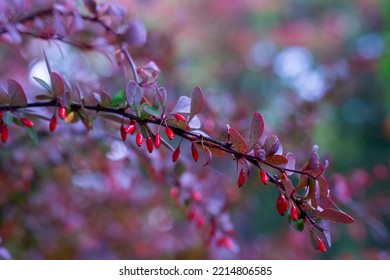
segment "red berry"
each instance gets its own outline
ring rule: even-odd
[[[140,148],[143,142],[143,137],[141,133],[142,132],[138,132],[136,138],[136,143]]]
[[[50,121],[49,126],[50,131],[52,132],[56,129],[57,123],[57,119],[55,115],[53,115]]]
[[[122,140],[125,141],[127,138],[127,133],[124,126],[123,127],[123,123],[120,128],[120,132]]]
[[[201,215],[199,215],[196,219],[196,224],[198,228],[202,228],[204,226],[205,220],[204,222],[204,217]]]
[[[260,175],[262,183],[265,185],[267,185],[269,181],[269,179],[266,173],[262,168],[260,171]]]
[[[8,126],[6,125],[4,125],[1,132],[1,140],[4,144],[8,139]]]
[[[317,236],[318,249],[322,252],[326,252],[326,248],[322,240],[318,237]]]
[[[158,150],[161,145],[161,139],[160,134],[157,133],[154,140],[155,140],[155,145]]]
[[[150,136],[148,136],[146,140],[147,148],[150,154],[151,152],[152,154],[153,149],[154,145],[153,147],[153,142]]]
[[[280,195],[279,196],[276,204],[278,213],[282,216],[284,216],[288,208],[288,201],[284,196]]]
[[[191,194],[192,201],[193,200],[196,202],[200,202],[202,199],[202,194],[201,196],[200,192],[196,191],[193,191]]]
[[[242,187],[245,184],[246,180],[246,172],[242,169],[241,169],[237,183],[238,183],[238,187]]]
[[[295,221],[298,220],[299,216],[299,214],[297,208],[293,202],[290,210],[291,219]]]
[[[32,121],[26,118],[22,118],[20,119],[23,125],[29,128],[33,127],[33,125],[34,125]]]
[[[187,214],[187,217],[189,221],[193,221],[195,219],[196,215],[195,211],[192,209],[190,209]]]
[[[170,194],[173,199],[175,199],[179,196],[180,190],[178,187],[172,187],[170,190]]]
[[[180,153],[180,147],[177,147],[177,148],[174,152],[172,156],[172,161],[175,162],[176,162],[179,157]]]
[[[183,115],[176,113],[178,114],[174,114],[174,118],[175,117],[177,121],[186,121],[185,117]]]
[[[136,126],[132,124],[131,124],[126,127],[125,128],[126,133],[134,134],[133,133],[135,132],[136,128]]]
[[[166,132],[167,137],[171,140],[174,138],[174,133],[171,128],[167,126],[165,130]]]
[[[224,247],[228,249],[231,249],[233,245],[232,239],[228,237],[224,236],[220,237],[217,241],[217,247]]]
[[[199,155],[195,145],[194,146],[193,142],[191,148],[192,156],[195,162],[197,162],[199,158]]]
[[[58,110],[58,114],[61,119],[65,119],[67,117],[66,110],[65,106],[61,105]]]

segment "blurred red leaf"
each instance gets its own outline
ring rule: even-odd
[[[9,105],[16,106],[26,106],[27,104],[27,98],[23,89],[21,85],[16,81],[12,79],[9,79],[8,82],[8,89],[9,99],[10,97]]]
[[[190,113],[189,120],[190,120],[197,114],[202,110],[204,103],[204,98],[203,93],[200,87],[198,86],[196,86],[193,91],[192,93],[191,102]]]
[[[264,122],[262,114],[258,112],[253,113],[253,115],[250,130],[249,142],[248,149],[250,151],[260,138],[262,136],[264,129]]]
[[[240,133],[233,128],[229,128],[228,131],[229,137],[230,135],[230,140],[232,144],[236,149],[239,152],[244,154],[247,153],[248,149],[247,145],[244,139]]]
[[[320,218],[329,220],[340,223],[345,224],[353,223],[354,221],[354,219],[352,217],[345,213],[340,210],[332,209],[325,209],[316,216],[319,218]]]

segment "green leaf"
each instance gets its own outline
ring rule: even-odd
[[[322,212],[317,215],[318,218],[325,219],[336,222],[344,224],[349,224],[354,222],[354,220],[352,217],[345,213],[340,210],[332,209],[324,209]]]
[[[244,139],[238,131],[237,131],[233,128],[229,127],[228,130],[229,137],[232,144],[238,152],[245,154],[247,153],[248,149],[248,148]]]
[[[196,86],[193,91],[192,94],[191,100],[190,113],[189,120],[190,120],[197,114],[202,110],[204,103],[204,98],[203,93],[200,87],[198,86]]]
[[[150,115],[155,116],[153,117],[160,118],[161,116],[161,114],[159,110],[154,107],[150,105],[145,104],[142,106],[142,110],[149,114]]]
[[[5,124],[10,125],[8,124],[12,123],[13,119],[13,114],[9,111],[5,111],[3,114],[3,120]]]
[[[250,151],[260,138],[262,136],[264,129],[264,122],[262,114],[258,112],[254,112],[256,113],[253,113],[250,130],[248,150]]]
[[[112,98],[112,100],[110,106],[118,106],[122,104],[122,103],[126,101],[126,95],[124,90],[122,89],[115,93],[115,94]]]
[[[53,96],[49,95],[42,94],[40,95],[35,96],[36,99],[39,100],[53,100]]]
[[[31,139],[35,145],[38,145],[38,136],[35,129],[33,127],[29,128],[26,127],[26,128]]]
[[[289,211],[287,215],[287,220],[291,227],[295,230],[299,232],[302,232],[304,229],[304,222],[303,218],[301,218],[295,221],[291,219],[290,210]]]
[[[61,96],[64,94],[65,90],[64,80],[62,78],[59,74],[55,72],[51,72],[50,75],[51,83],[53,92],[55,96]]]
[[[51,93],[52,93],[52,90],[50,85],[49,85],[43,80],[37,77],[33,77],[33,79],[37,82],[45,89]]]
[[[16,81],[12,79],[9,79],[8,82],[8,91],[10,100],[9,105],[14,106],[26,106],[27,104],[27,98],[23,89],[21,85]]]

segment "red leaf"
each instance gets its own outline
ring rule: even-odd
[[[202,110],[204,103],[204,98],[203,93],[200,87],[198,86],[196,87],[195,87],[192,93],[191,102],[190,113],[189,120],[190,120],[197,114]]]
[[[12,79],[9,79],[8,82],[8,89],[9,99],[10,97],[9,105],[14,106],[26,106],[27,104],[27,98],[23,89],[21,85],[16,81]]]
[[[352,217],[345,213],[340,210],[332,209],[324,209],[324,210],[316,216],[319,218],[325,219],[340,223],[345,224],[353,223],[354,221],[354,219]]]
[[[329,196],[329,190],[327,186],[327,183],[324,177],[323,176],[319,176],[317,179],[318,184],[319,188],[319,197],[321,198],[325,198]]]
[[[272,155],[273,155],[278,151],[280,147],[280,143],[279,140],[276,135],[272,135],[268,137],[267,137],[264,144],[262,148],[265,150],[267,156]]]
[[[253,113],[253,115],[250,130],[249,141],[248,150],[250,151],[260,138],[262,136],[264,129],[264,123],[263,116],[258,112]]]
[[[288,160],[285,156],[281,155],[273,155],[266,157],[266,160],[264,160],[268,163],[279,166],[282,165],[286,165],[288,162]]]
[[[55,96],[61,96],[63,95],[65,91],[65,87],[64,82],[62,78],[59,74],[55,72],[51,72],[50,75],[51,83],[53,92]]]
[[[229,137],[230,135],[230,140],[232,144],[236,149],[239,152],[245,154],[247,153],[248,149],[247,145],[244,139],[239,132],[238,132],[233,128],[229,128],[228,131]]]

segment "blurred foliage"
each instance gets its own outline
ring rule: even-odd
[[[196,85],[201,85],[205,92],[208,118],[202,119],[205,130],[224,140],[227,122],[242,132],[248,130],[251,113],[258,110],[264,115],[267,133],[276,133],[287,151],[295,152],[299,168],[314,143],[319,145],[322,158],[331,161],[327,175],[333,182],[331,189],[338,204],[355,218],[355,224],[332,227],[333,245],[324,255],[313,251],[307,235],[294,232],[275,211],[277,189],[261,186],[255,173],[242,191],[235,188],[236,172],[234,163],[227,164],[225,159],[215,158],[209,167],[192,164],[191,170],[197,177],[194,181],[221,187],[233,201],[230,210],[240,250],[235,252],[204,246],[205,232],[186,220],[185,211],[176,206],[169,196],[169,190],[177,178],[186,174],[182,166],[171,166],[169,153],[161,148],[162,158],[146,157],[134,146],[124,148],[113,133],[108,138],[95,129],[89,135],[81,128],[64,128],[56,136],[42,134],[39,146],[34,148],[23,133],[17,134],[11,147],[0,149],[0,245],[8,249],[12,257],[18,259],[49,259],[186,258],[303,259],[389,259],[390,239],[390,160],[390,109],[389,86],[390,64],[388,48],[390,37],[390,7],[388,1],[372,0],[344,1],[293,1],[251,0],[233,1],[213,0],[125,1],[117,1],[126,7],[132,15],[145,22],[149,32],[146,46],[132,50],[138,62],[147,57],[155,61],[163,72],[158,83],[177,96],[187,94]],[[69,65],[68,73],[78,69],[75,79],[107,79],[106,89],[114,89],[121,83],[108,72],[110,63],[95,54],[80,54],[70,47],[67,65],[62,64],[57,51],[52,48],[47,50],[54,68]],[[1,48],[0,55],[6,66],[0,69],[0,77],[20,76],[28,83],[28,65],[22,69],[23,57],[6,46]],[[24,56],[37,57],[36,43],[31,42]],[[19,62],[19,68],[13,65],[10,54]]]

